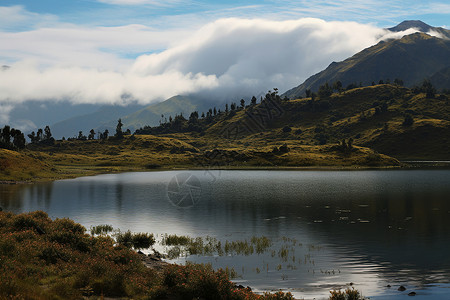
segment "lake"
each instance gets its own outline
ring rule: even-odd
[[[88,227],[108,223],[122,230],[154,233],[160,240],[164,233],[215,238],[221,242],[250,240],[253,236],[270,238],[272,245],[265,253],[191,256],[171,260],[180,263],[187,261],[210,263],[216,268],[233,268],[237,276],[234,281],[245,286],[250,286],[257,291],[281,289],[292,292],[298,299],[327,298],[330,289],[346,287],[350,284],[372,299],[401,299],[414,290],[421,299],[450,299],[450,170],[375,170],[353,171],[240,171],[196,170],[114,174],[27,185],[0,185],[0,205],[3,209],[17,213],[44,209],[52,218],[68,217]],[[403,293],[396,290],[401,284],[408,288]],[[160,246],[160,250],[170,250]]]

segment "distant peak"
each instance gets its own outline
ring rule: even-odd
[[[9,66],[5,65],[4,65],[0,67],[1,70],[6,70],[10,68]]]
[[[415,28],[422,32],[426,33],[435,28],[419,20],[405,20],[396,26],[391,28],[388,28],[388,30],[396,32],[403,31],[413,28]]]

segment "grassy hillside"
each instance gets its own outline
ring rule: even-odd
[[[54,179],[59,177],[55,168],[50,164],[42,160],[38,153],[31,154],[29,151],[20,152],[4,149],[0,149],[0,181],[15,180],[15,181],[42,180]]]
[[[388,84],[358,88],[324,97],[315,99],[307,98],[278,102],[276,110],[272,108],[273,117],[269,118],[257,126],[253,125],[258,115],[267,110],[260,105],[253,108],[253,114],[250,109],[238,111],[233,117],[224,117],[206,130],[207,136],[223,135],[223,128],[241,128],[234,137],[247,144],[270,144],[274,142],[282,143],[288,141],[294,141],[300,145],[317,145],[336,144],[345,139],[353,139],[353,144],[372,148],[379,152],[402,159],[449,159],[450,147],[450,108],[448,95],[436,95],[427,97],[426,93]],[[413,124],[408,126],[403,124],[407,115],[412,116]],[[282,129],[287,126],[287,133]]]

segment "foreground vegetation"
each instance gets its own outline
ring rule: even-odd
[[[208,265],[189,264],[185,266],[169,265],[160,271],[145,267],[139,254],[129,248],[130,246],[145,247],[151,244],[151,236],[139,234],[135,235],[122,234],[122,240],[127,242],[121,243],[107,235],[101,234],[93,236],[86,233],[85,228],[69,219],[60,219],[52,220],[41,210],[33,213],[15,215],[11,213],[0,212],[0,275],[0,298],[23,299],[80,299],[84,297],[123,297],[137,299],[192,299],[196,298],[211,299],[293,299],[292,295],[280,292],[273,294],[259,295],[252,293],[250,289],[237,287],[230,281],[226,272],[222,270],[215,271]]]

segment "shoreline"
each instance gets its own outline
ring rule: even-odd
[[[85,174],[63,174],[63,176],[57,176],[50,178],[38,178],[35,180],[0,180],[0,185],[32,184],[42,182],[47,182],[93,176],[111,174],[116,174],[140,172],[152,172],[175,171],[200,171],[204,170],[217,171],[294,171],[356,171],[379,170],[427,170],[450,169],[450,161],[446,160],[410,160],[406,161],[401,160],[399,166],[365,166],[361,165],[347,166],[318,165],[312,166],[240,166],[210,167],[206,166],[200,167],[189,166],[183,167],[165,167],[155,169],[139,168],[128,168],[121,170],[98,170],[98,171],[87,168],[85,169],[90,171],[93,173]]]

